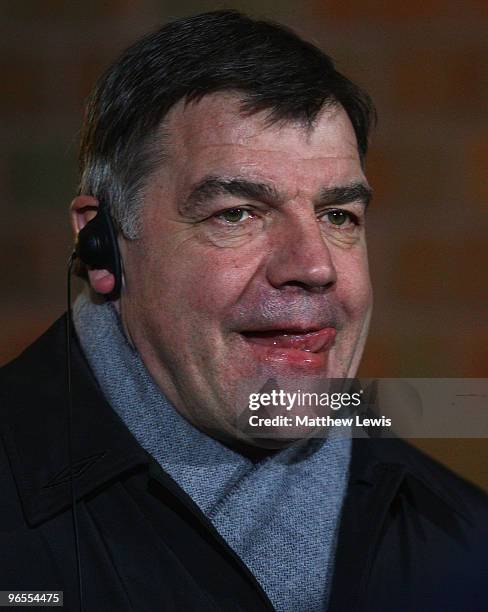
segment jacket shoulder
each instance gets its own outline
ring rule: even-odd
[[[65,317],[61,317],[43,334],[22,352],[19,356],[0,368],[0,424],[27,423],[40,397],[59,397],[63,391],[59,383],[65,379],[66,366],[62,366],[66,361],[65,326]]]

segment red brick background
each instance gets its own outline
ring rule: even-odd
[[[376,300],[370,339],[361,369],[363,376],[388,377],[488,377],[488,274],[488,197],[487,50],[488,4],[479,0],[412,0],[408,2],[345,0],[211,2],[137,0],[77,1],[47,0],[40,2],[17,1],[5,4],[0,25],[0,68],[2,73],[0,170],[2,286],[0,341],[0,362],[5,362],[20,351],[65,309],[65,262],[71,248],[66,208],[76,189],[76,148],[84,101],[98,74],[129,42],[168,19],[225,5],[285,22],[316,42],[335,58],[339,68],[369,90],[378,105],[379,121],[368,162],[368,175],[376,194],[369,215],[370,260]],[[448,440],[427,447],[473,479],[488,486],[488,469],[469,459],[483,451],[487,467],[486,442],[463,442],[455,454]]]

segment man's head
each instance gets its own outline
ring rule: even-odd
[[[366,339],[372,301],[364,231],[364,214],[370,191],[362,170],[372,110],[368,97],[335,70],[329,58],[314,47],[276,25],[253,21],[234,12],[217,12],[175,22],[137,43],[104,75],[91,100],[82,148],[82,195],[72,203],[76,231],[92,216],[99,202],[109,206],[120,232],[125,285],[118,305],[127,334],[136,347],[151,374],[179,411],[198,427],[224,439],[243,438],[235,426],[236,411],[243,408],[239,394],[249,380],[272,376],[302,376],[353,377]],[[99,293],[109,293],[114,282],[108,271],[89,271],[92,287]]]

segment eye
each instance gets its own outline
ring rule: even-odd
[[[223,211],[215,216],[218,218],[228,223],[235,224],[246,220],[250,218],[251,216],[248,210],[240,208],[234,208]]]
[[[348,227],[351,223],[355,225],[359,224],[356,215],[348,211],[340,209],[335,209],[333,210],[329,210],[322,218],[326,217],[328,222],[337,227]]]

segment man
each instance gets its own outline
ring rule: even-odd
[[[64,345],[65,318],[2,372],[2,552],[0,586],[3,590],[61,590],[68,610],[396,610],[482,610],[487,603],[480,588],[487,576],[485,551],[486,500],[483,494],[398,440],[290,439],[271,432],[264,439],[242,424],[243,397],[257,380],[353,379],[364,348],[372,304],[365,239],[365,212],[371,193],[363,169],[373,111],[368,96],[335,70],[328,56],[284,28],[224,10],[176,21],[132,46],[102,77],[90,101],[82,143],[80,192],[71,205],[80,273],[86,275],[91,291],[74,304],[72,347]],[[65,384],[66,359],[70,365],[69,393]],[[111,244],[112,221],[117,235]]]

